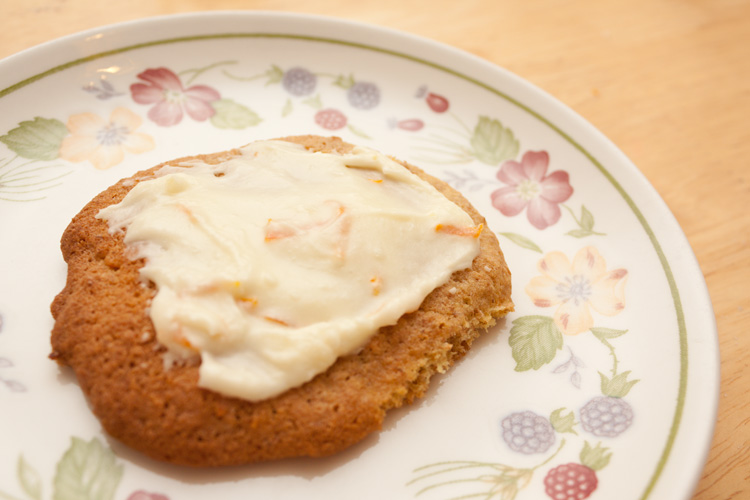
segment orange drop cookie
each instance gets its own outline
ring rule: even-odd
[[[479,253],[469,268],[454,272],[448,280],[428,294],[418,309],[405,314],[393,325],[380,328],[359,351],[339,357],[330,367],[307,382],[271,398],[255,401],[226,396],[198,385],[200,357],[166,363],[167,348],[160,344],[148,310],[157,286],[141,279],[142,259],[133,259],[121,232],[110,231],[107,222],[96,216],[101,209],[119,203],[136,184],[152,177],[162,166],[188,167],[192,159],[214,166],[242,153],[237,150],[174,160],[126,178],[95,197],[72,221],[62,236],[61,249],[68,266],[67,284],[50,306],[55,322],[51,338],[53,359],[72,368],[96,415],[109,435],[155,459],[191,466],[224,466],[302,456],[321,457],[341,451],[381,428],[387,410],[405,405],[424,395],[433,374],[444,372],[468,351],[473,341],[499,318],[513,310],[510,273],[496,239],[481,216],[466,199],[448,185],[403,162],[399,163],[434,187],[469,215],[474,223],[471,229],[446,226],[434,228],[437,232],[479,238]],[[301,136],[282,139],[316,152],[349,153],[354,147],[335,137]],[[271,238],[283,238],[290,230],[272,221],[267,229]],[[382,284],[372,278],[373,296]],[[258,306],[248,299],[248,310]],[[330,223],[327,218],[314,223]]]

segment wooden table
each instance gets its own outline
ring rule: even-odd
[[[750,499],[750,368],[748,360],[750,349],[750,187],[750,3],[746,0],[609,0],[597,2],[582,0],[465,0],[458,2],[443,0],[380,0],[376,2],[343,0],[130,0],[118,3],[89,0],[1,0],[0,5],[0,58],[58,37],[98,26],[155,15],[214,9],[252,9],[306,12],[363,21],[406,31],[464,49],[522,76],[562,100],[608,136],[635,162],[665,200],[686,233],[705,275],[717,318],[722,358],[722,382],[718,422],[709,460],[695,494],[694,500]]]

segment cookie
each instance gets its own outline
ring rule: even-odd
[[[467,352],[475,338],[512,310],[510,273],[496,238],[488,229],[479,234],[479,253],[469,268],[454,272],[447,282],[432,291],[417,310],[404,314],[396,324],[380,328],[359,351],[339,357],[332,366],[309,381],[266,400],[254,401],[224,395],[198,386],[200,359],[191,359],[165,364],[166,348],[158,342],[148,308],[156,292],[155,284],[142,282],[139,273],[144,260],[133,259],[123,241],[123,234],[110,231],[106,221],[96,217],[102,208],[119,203],[138,182],[150,178],[164,166],[185,166],[195,159],[216,165],[240,154],[239,149],[174,160],[126,178],[95,197],[71,222],[61,239],[61,250],[68,267],[67,284],[50,306],[55,322],[51,335],[52,359],[73,369],[94,413],[109,435],[155,459],[190,466],[225,466],[303,456],[322,457],[341,451],[381,428],[387,411],[410,403],[425,394],[432,376],[444,372]],[[463,209],[479,227],[485,219],[453,188],[411,165],[399,162]],[[353,146],[336,137],[300,136],[283,139],[317,152],[349,153]]]

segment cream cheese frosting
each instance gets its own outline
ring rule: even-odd
[[[199,386],[224,394],[253,401],[271,398],[306,382],[327,369],[338,357],[357,351],[381,327],[394,324],[403,314],[416,310],[430,292],[447,281],[453,272],[469,267],[478,254],[480,226],[476,226],[469,215],[429,184],[395,161],[371,149],[358,147],[346,154],[312,152],[297,144],[283,141],[258,141],[240,149],[240,154],[214,165],[194,160],[179,166],[164,166],[151,178],[138,182],[120,203],[101,210],[97,217],[106,220],[112,232],[125,230],[124,241],[134,258],[145,258],[140,277],[154,283],[157,291],[149,311],[158,339],[174,357],[201,357]]]

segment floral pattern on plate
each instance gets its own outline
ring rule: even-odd
[[[10,378],[2,372],[15,366],[12,360],[4,356],[0,356],[0,383],[12,392],[24,392],[27,390],[25,385],[17,380]],[[2,314],[0,312],[0,334],[3,334],[4,320]]]
[[[50,497],[56,500],[79,500],[83,499],[100,500],[114,500],[124,472],[124,466],[118,462],[113,452],[96,438],[87,441],[73,436],[70,446],[56,463],[56,470],[52,482],[52,493]],[[18,482],[18,487],[29,500],[42,500],[45,496],[45,480],[24,456],[19,456],[17,463],[16,475]],[[136,490],[127,496],[127,500],[170,500],[166,495],[141,490]],[[0,498],[7,500],[20,500],[20,498],[0,489]]]
[[[396,495],[420,498],[555,499],[605,498],[623,485],[622,463],[633,458],[633,446],[656,417],[644,398],[664,384],[637,355],[643,323],[637,301],[646,264],[622,251],[621,222],[638,219],[637,208],[617,182],[600,175],[601,167],[566,138],[537,132],[553,128],[546,118],[505,98],[482,82],[425,60],[364,44],[292,36],[246,37],[234,35],[189,41],[191,49],[214,43],[238,43],[225,52],[215,47],[177,58],[184,40],[177,38],[107,52],[124,71],[68,79],[58,91],[75,101],[75,106],[39,106],[0,123],[0,208],[44,206],[46,196],[58,201],[65,189],[86,181],[99,188],[140,168],[141,162],[172,155],[171,144],[183,136],[217,139],[252,129],[254,137],[292,128],[318,134],[335,133],[417,163],[463,192],[487,216],[489,229],[497,231],[508,259],[513,258],[515,312],[497,330],[498,343],[484,346],[445,380],[469,390],[475,386],[459,380],[473,364],[484,362],[480,397],[470,400],[479,407],[466,411],[489,419],[488,430],[463,429],[468,435],[483,434],[471,450],[455,446],[436,459],[428,438],[396,460],[375,463],[401,474],[394,484],[364,484],[372,480],[370,456],[378,454],[404,426],[437,407],[450,411],[453,401],[442,406],[443,394],[412,410],[379,436],[382,442],[357,447],[357,461],[349,455],[311,475],[317,480],[361,464],[370,464],[357,489],[388,487]],[[0,484],[0,498],[70,498],[87,477],[102,499],[164,500],[181,496],[182,486],[141,463],[124,460],[104,445],[95,426],[82,429],[69,424],[54,430],[67,444],[48,447],[56,464],[47,469],[27,444],[14,442],[15,484]],[[0,381],[21,399],[31,400],[35,394],[10,376],[29,359],[14,353],[0,355]],[[645,500],[671,454],[669,441],[646,458],[652,476],[637,478]],[[499,360],[507,369],[502,375],[530,391],[506,401]],[[264,476],[262,467],[258,477],[240,479],[243,486],[273,489],[276,473]],[[661,291],[669,306],[675,295],[669,269],[658,268]],[[666,435],[678,428],[681,405],[661,420],[656,432]],[[398,62],[405,73],[369,70],[372,58]],[[619,208],[600,199],[603,186],[626,200]],[[240,45],[257,39],[268,44],[253,52]],[[340,57],[309,57],[322,46]],[[653,258],[655,239],[648,235],[651,246],[637,250]],[[15,327],[0,333],[6,339],[21,335]],[[77,67],[73,64],[53,76],[62,79]],[[421,419],[418,428],[436,425],[436,420]],[[313,493],[306,477],[302,489]],[[437,432],[449,439],[445,426]]]

